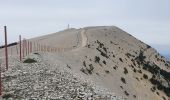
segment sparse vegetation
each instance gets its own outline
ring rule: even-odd
[[[136,69],[134,67],[133,71],[136,73]]]
[[[146,44],[147,48],[148,49],[152,47],[148,45],[147,46]]]
[[[107,65],[106,64],[106,61],[104,59],[103,64]]]
[[[85,74],[87,74],[85,69],[83,68],[81,68],[80,71],[81,71]]]
[[[67,64],[66,68],[67,66],[70,70],[72,68]]]
[[[1,97],[4,99],[8,100],[9,98],[13,98],[14,96],[15,95],[11,94],[7,93],[9,94],[5,94]]]
[[[133,95],[134,98],[136,98],[136,95]]]
[[[28,59],[24,60],[24,63],[36,63],[37,61],[31,58],[26,58]]]
[[[40,55],[39,53],[35,53],[33,54]]]
[[[98,48],[96,48],[101,54],[101,56],[106,57],[108,59],[109,58],[107,54],[102,51]]]
[[[97,42],[99,45],[96,49],[100,52],[102,56],[107,58],[108,60],[109,56],[107,54],[107,49],[103,46],[105,45],[97,40]],[[103,47],[103,51],[102,49]]]
[[[110,73],[108,70],[105,70],[105,71],[107,74]]]
[[[123,62],[122,58],[119,58],[120,61]]]
[[[135,56],[129,53],[124,54],[129,58],[131,57],[135,57]]]
[[[143,78],[146,79],[148,79],[148,76],[145,74],[143,74]]]
[[[95,62],[98,63],[100,62],[100,57],[96,56],[95,57]]]
[[[103,46],[103,50],[107,53],[107,49],[104,47]]]
[[[86,62],[84,60],[83,63],[84,67],[86,67]]]
[[[120,86],[121,89],[123,89],[123,86]]]
[[[96,75],[100,76],[99,73],[96,73]]]
[[[129,96],[129,93],[126,91],[124,91],[125,95],[128,96]]]
[[[86,68],[89,74],[92,74],[94,68],[92,64],[91,65],[90,63],[89,68]]]
[[[137,70],[139,71],[137,72],[141,74],[143,72],[141,70]]]
[[[163,96],[162,95],[163,100],[165,100],[167,99]]]
[[[121,81],[125,84],[126,84],[126,82],[125,78],[121,77]]]
[[[156,88],[154,85],[151,89],[152,92],[155,92]]]
[[[127,74],[128,72],[128,71],[125,67],[124,69],[124,74]]]
[[[146,57],[147,56],[144,56],[142,51],[140,51],[139,56],[135,59],[139,59],[137,61],[137,63],[139,63],[143,62]]]

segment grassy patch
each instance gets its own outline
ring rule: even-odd
[[[9,94],[5,94],[1,97],[4,99],[6,99],[13,98],[15,96],[12,94],[7,93]]]
[[[39,53],[35,53],[33,54],[40,55]]]
[[[29,58],[28,57],[25,61],[24,59],[24,63],[36,63],[37,61],[33,59]]]

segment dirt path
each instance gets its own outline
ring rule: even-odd
[[[81,43],[82,41],[81,46],[81,47],[85,47],[87,44],[87,42],[88,38],[87,40],[86,31],[88,31],[83,29],[80,34],[81,34],[81,39],[82,37]]]

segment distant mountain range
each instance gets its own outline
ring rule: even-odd
[[[170,62],[170,54],[162,54],[162,56],[163,56],[169,60]]]
[[[165,55],[165,56],[170,62],[170,55]]]

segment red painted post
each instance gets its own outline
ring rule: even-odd
[[[2,85],[1,72],[1,65],[0,67],[0,97],[2,94]]]
[[[18,56],[18,48],[17,47],[19,46],[16,46],[16,51]]]
[[[34,41],[34,52],[36,52],[36,43]]]
[[[30,46],[29,41],[27,42],[28,46],[28,56],[30,52]]]
[[[37,51],[38,53],[38,42],[36,46]]]
[[[23,39],[22,42],[22,49],[23,55],[22,55],[24,59],[24,55],[25,51],[24,52],[25,44]]]
[[[46,51],[46,45],[44,45],[45,53]]]
[[[38,52],[38,45],[37,42],[35,48],[36,46],[36,52]]]
[[[30,42],[30,53],[32,53],[32,42]]]
[[[5,38],[5,51],[6,63],[6,70],[8,70],[8,54],[7,41],[7,30],[6,26],[4,26]]]
[[[41,49],[41,53],[43,50],[42,45],[40,45]]]
[[[48,52],[50,52],[50,47],[48,45]]]
[[[40,47],[38,42],[38,51],[40,51]]]
[[[11,49],[11,57],[13,53],[12,52],[12,46]]]
[[[43,45],[43,49],[45,53],[45,45]]]
[[[39,47],[39,43],[38,43],[37,47],[38,49],[38,53],[40,51]]]
[[[39,43],[39,50],[41,53],[41,47]]]
[[[20,52],[20,62],[22,58],[22,54],[21,51],[22,53],[21,48],[21,35],[19,35],[19,40]]]
[[[26,56],[28,55],[27,44],[27,40],[25,40],[25,44]]]

